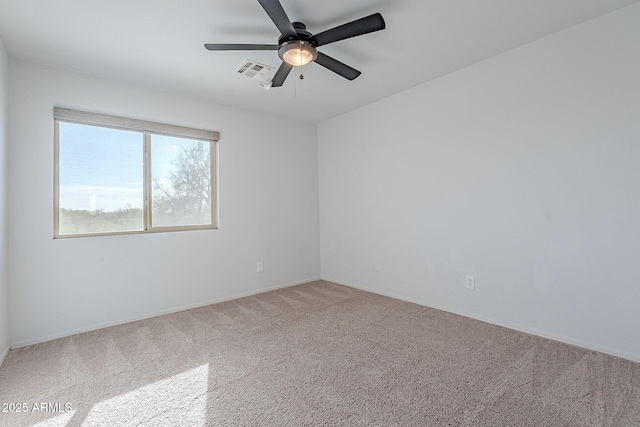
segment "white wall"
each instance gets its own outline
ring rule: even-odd
[[[414,301],[640,361],[638,333],[640,283],[640,6],[634,6],[535,42],[320,124],[318,132],[320,179],[321,273],[323,278]],[[465,290],[464,275],[475,275],[477,291]]]
[[[10,317],[11,345],[16,346],[186,307],[318,278],[319,263],[317,134],[315,125],[286,122],[282,119],[214,105],[206,102],[18,61],[10,60],[10,216]],[[53,240],[53,129],[52,110],[54,105],[77,109],[220,131],[219,154],[219,230],[213,230]],[[256,273],[257,261],[264,261],[264,273]]]
[[[0,364],[8,351],[10,342],[9,338],[8,297],[8,273],[7,269],[8,253],[8,163],[7,157],[8,147],[9,87],[9,60],[2,41],[0,38]]]

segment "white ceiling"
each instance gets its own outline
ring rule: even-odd
[[[0,0],[0,36],[11,57],[211,100],[217,103],[314,122],[319,122],[537,39],[640,1],[636,0],[337,0],[280,0],[291,21],[302,21],[313,34],[375,12],[381,12],[388,26],[385,30],[321,47],[321,51],[361,71],[363,75],[351,82],[314,63],[303,67],[304,80],[298,80],[293,72],[282,87],[266,91],[254,80],[234,73],[246,58],[277,67],[281,63],[275,51],[238,52],[211,52],[204,49],[203,43],[253,43],[276,44],[279,32],[256,0],[120,0],[98,1],[76,0]]]

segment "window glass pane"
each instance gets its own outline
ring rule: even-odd
[[[142,133],[63,122],[59,122],[59,234],[63,235],[137,231],[143,230],[143,156],[144,138]]]
[[[160,227],[197,225],[208,225],[212,224],[211,205],[211,146],[210,142],[168,136],[152,135],[151,140],[152,210],[152,227]]]

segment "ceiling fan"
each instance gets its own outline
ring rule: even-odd
[[[305,24],[298,22],[291,22],[284,10],[279,0],[258,0],[281,34],[277,44],[204,44],[205,48],[212,51],[249,50],[277,50],[279,56],[283,61],[272,80],[272,87],[281,87],[294,66],[303,66],[313,61],[338,74],[349,80],[357,78],[361,72],[333,58],[318,51],[318,47],[349,38],[385,29],[385,22],[381,14],[377,13],[333,28],[314,35],[307,31]]]

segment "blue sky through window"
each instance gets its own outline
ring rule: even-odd
[[[108,212],[120,209],[143,207],[143,156],[144,138],[142,133],[130,131],[63,122],[59,122],[59,168],[60,208],[92,211],[101,210]],[[163,144],[153,148],[154,164],[156,168],[153,172],[153,179],[165,180],[171,170],[171,160],[177,154],[178,146],[173,144]],[[165,138],[157,135],[152,138]]]

